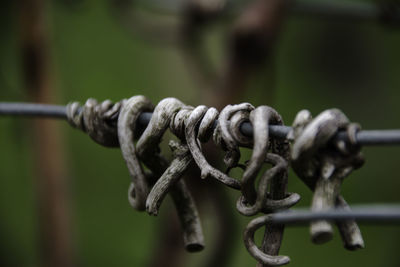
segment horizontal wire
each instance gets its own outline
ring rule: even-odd
[[[291,8],[294,14],[299,15],[310,16],[322,18],[326,18],[342,20],[349,20],[370,21],[379,20],[385,15],[383,9],[379,5],[371,3],[357,2],[353,2],[349,1],[345,2],[335,1],[330,1],[310,0],[306,1],[302,0],[293,0]],[[395,21],[400,21],[400,15],[394,17]]]
[[[319,0],[285,0],[288,4],[288,8],[293,15],[303,16],[308,18],[329,19],[334,19],[338,21],[348,20],[352,21],[371,22],[378,21],[398,24],[400,21],[400,10],[395,8],[397,3],[394,1],[389,1],[386,3],[372,3],[356,1],[343,1],[327,0],[323,1]],[[181,12],[181,6],[168,3],[166,6],[165,1],[152,0],[153,4],[150,4],[150,9],[154,9],[154,14],[161,12],[164,14],[177,15]],[[228,14],[236,14],[240,12],[247,3],[247,1],[241,1],[241,4],[236,4],[229,2],[226,6]],[[146,2],[146,7],[149,8],[149,1],[143,1]]]
[[[352,205],[351,210],[336,209],[318,212],[302,209],[298,209],[287,211],[270,214],[271,222],[275,223],[294,224],[302,224],[317,220],[324,220],[339,221],[355,219],[357,222],[380,223],[400,223],[400,205],[379,205],[373,204],[371,205]]]
[[[18,102],[10,103],[0,102],[0,115],[26,116],[35,117],[60,118],[67,119],[66,110],[66,106],[42,104],[24,103],[16,103]],[[358,144],[363,145],[400,145],[400,129],[395,129],[393,130],[362,130],[357,133],[356,138]],[[269,128],[271,136],[276,138],[285,139],[287,135],[291,130],[291,127],[285,126],[271,125]],[[240,130],[245,136],[252,137],[253,135],[253,129],[250,122],[245,122],[240,125]],[[141,127],[146,127],[150,120],[152,115],[150,112],[144,112],[139,117],[138,122]],[[345,132],[340,132],[333,139],[338,140],[349,141],[348,136]]]
[[[60,118],[67,119],[66,106],[57,105],[41,104],[27,103],[9,102],[11,103],[0,102],[0,115],[26,116],[39,117]]]

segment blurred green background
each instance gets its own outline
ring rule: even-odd
[[[289,125],[299,110],[307,108],[315,115],[327,108],[338,107],[353,121],[359,122],[364,129],[399,128],[400,101],[400,28],[383,26],[372,22],[351,22],[331,21],[288,15],[275,50],[273,75],[270,67],[263,70],[253,79],[240,102],[272,105]],[[109,1],[80,0],[70,1],[48,1],[46,13],[50,34],[50,47],[58,104],[65,104],[74,99],[83,102],[90,97],[115,101],[142,93],[155,103],[166,97],[176,97],[190,105],[207,104],[198,102],[200,91],[188,71],[179,48],[151,43],[125,29],[115,17]],[[119,150],[101,147],[80,132],[73,129],[65,122],[60,122],[66,156],[73,240],[78,266],[145,266],[155,255],[151,248],[158,242],[163,217],[175,215],[171,205],[163,203],[160,216],[155,218],[133,210],[127,202],[129,175]],[[0,119],[0,189],[0,266],[41,266],[39,252],[38,216],[33,175],[35,153],[32,149],[28,119],[4,117]],[[353,252],[346,251],[342,246],[339,235],[336,231],[333,242],[320,246],[311,243],[307,227],[286,228],[281,254],[291,256],[290,266],[400,266],[400,226],[361,225],[366,245],[365,249]],[[366,164],[344,181],[343,194],[350,204],[381,203],[395,203],[400,201],[399,157],[399,147],[364,147]],[[21,59],[18,23],[18,5],[13,1],[2,1],[0,20],[0,101],[27,101],[21,70]],[[232,234],[236,241],[229,267],[255,266],[256,262],[247,252],[242,241],[242,231],[250,220],[234,212],[238,230]],[[227,34],[232,23],[227,21],[207,31],[207,50],[218,68],[223,57]],[[296,207],[309,207],[311,193],[295,175],[291,173],[288,191],[300,193],[302,200]],[[202,253],[186,256],[184,266],[201,266],[210,248]],[[206,246],[212,243],[212,223],[205,213],[201,215],[206,231]],[[229,201],[234,208],[239,192],[229,191]],[[265,80],[274,78],[274,88],[270,88]]]

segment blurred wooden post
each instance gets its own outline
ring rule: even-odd
[[[32,159],[35,164],[35,178],[39,215],[39,230],[41,261],[40,266],[51,267],[72,267],[72,251],[69,221],[67,190],[65,170],[61,137],[57,122],[49,120],[40,119],[33,121],[29,128],[33,130],[33,140]],[[56,102],[53,87],[50,46],[46,21],[46,0],[19,0],[19,23],[23,73],[26,91],[30,102],[49,103]]]

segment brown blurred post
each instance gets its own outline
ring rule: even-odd
[[[271,60],[277,39],[281,30],[282,25],[285,19],[287,1],[277,0],[256,0],[244,9],[235,23],[228,44],[228,56],[221,83],[219,89],[215,91],[210,99],[225,99],[225,103],[233,104],[237,100],[242,98],[248,82],[252,75],[264,67],[271,64]],[[270,95],[273,88],[266,88]],[[271,100],[266,104],[271,104]],[[214,106],[219,106],[217,102]]]
[[[68,208],[66,178],[60,130],[55,121],[39,119],[34,121],[26,128],[33,129],[33,158],[35,165],[36,186],[39,215],[39,229],[41,260],[41,266],[50,267],[72,267],[72,251]],[[23,74],[26,90],[29,97],[28,101],[40,103],[49,103],[56,102],[53,87],[49,38],[46,20],[46,0],[19,0],[19,19]]]
[[[205,0],[188,0],[184,6],[182,12],[182,18],[183,22],[180,29],[179,42],[185,65],[190,73],[193,80],[196,84],[198,88],[202,88],[200,92],[209,91],[215,88],[215,83],[219,77],[215,69],[212,65],[205,51],[205,32],[208,28],[222,17],[224,11],[223,7],[226,1],[222,0],[209,1]]]

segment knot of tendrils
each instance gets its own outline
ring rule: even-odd
[[[269,213],[278,210],[287,209],[294,205],[300,200],[300,196],[297,194],[286,193],[288,165],[287,159],[288,145],[280,141],[270,139],[269,134],[269,126],[272,124],[278,125],[283,124],[281,117],[275,110],[267,106],[260,106],[250,112],[249,119],[253,127],[253,149],[251,157],[244,172],[242,180],[242,195],[237,202],[237,208],[240,213],[247,216],[251,216],[260,212]],[[290,259],[286,256],[277,256],[281,243],[283,231],[283,226],[276,227],[268,225],[262,218],[257,218],[250,222],[246,229],[244,234],[245,244],[250,254],[258,260],[260,266],[276,266],[287,264]],[[254,231],[262,226],[266,226],[264,238],[265,247],[261,249],[256,246],[254,240]],[[265,163],[269,163],[273,165],[262,174],[257,188],[255,188],[255,182],[258,174]]]
[[[144,172],[136,151],[134,143],[136,128],[136,122],[139,116],[142,112],[151,111],[153,107],[152,103],[146,98],[143,96],[135,96],[125,101],[124,101],[120,110],[118,118],[118,138],[122,154],[128,168],[132,181],[129,191],[128,198],[131,205],[138,210],[144,210],[146,201],[149,191],[149,182]],[[151,174],[146,175],[150,178]]]
[[[267,153],[270,145],[269,134],[269,124],[283,124],[279,115],[274,109],[267,106],[261,106],[251,111],[249,119],[253,126],[253,148],[252,155],[243,175],[242,182],[242,194],[237,203],[237,208],[241,214],[248,216],[254,215],[261,211],[265,213],[275,210],[282,209],[286,209],[297,203],[300,199],[299,194],[290,194],[284,198],[277,200],[269,198],[268,190],[268,186],[273,178],[287,172],[288,164],[285,158],[277,154],[271,153]],[[258,186],[258,190],[255,189],[255,180],[264,163],[271,163],[273,167],[265,171],[261,178]]]
[[[86,132],[94,141],[104,146],[111,147],[118,147],[119,145],[117,131],[116,127],[113,124],[113,120],[118,114],[123,101],[114,104],[108,99],[98,104],[97,100],[91,98],[86,101],[85,106],[81,106],[79,102],[73,102],[68,104],[66,109],[68,122],[74,127]]]
[[[224,159],[225,164],[230,168],[236,167],[240,158],[239,145],[246,146],[251,146],[252,141],[249,141],[247,137],[243,136],[239,129],[240,124],[245,121],[249,121],[249,115],[252,110],[254,110],[254,106],[248,103],[243,103],[241,104],[233,105],[229,105],[224,108],[221,112],[219,118],[219,122],[216,128],[214,135],[214,140],[217,144],[221,145],[222,149],[226,151]]]
[[[345,115],[338,109],[331,109],[323,112],[313,119],[309,111],[305,110],[299,112],[296,117],[293,124],[293,130],[290,134],[290,138],[294,139],[291,154],[292,167],[296,173],[310,189],[314,191],[314,196],[312,202],[312,211],[323,211],[337,207],[345,209],[349,209],[348,205],[340,195],[340,190],[343,179],[347,176],[355,169],[361,167],[364,161],[355,137],[357,132],[360,128],[358,124],[351,123]],[[353,250],[364,246],[363,240],[359,229],[354,220],[339,222],[337,224],[346,248]],[[319,244],[329,241],[333,235],[332,225],[327,221],[316,221],[311,223],[311,234],[313,242]],[[339,141],[332,143],[330,142],[332,138],[339,130],[347,130],[350,142]]]
[[[163,99],[155,107],[145,96],[135,96],[114,104],[108,100],[99,103],[91,98],[82,106],[76,102],[67,105],[67,117],[71,125],[85,132],[99,144],[110,147],[120,147],[131,177],[128,197],[131,206],[140,211],[146,210],[150,215],[157,215],[167,194],[171,194],[183,231],[183,238],[186,249],[191,252],[202,250],[204,246],[204,239],[198,212],[192,196],[183,178],[193,162],[200,168],[201,178],[213,178],[227,186],[241,191],[242,194],[237,201],[236,206],[241,215],[252,216],[261,212],[266,214],[290,208],[300,200],[299,194],[287,192],[289,159],[295,172],[314,193],[312,210],[319,211],[337,207],[344,209],[350,209],[340,193],[340,187],[344,178],[363,164],[363,158],[356,140],[356,133],[360,128],[357,124],[351,123],[343,113],[336,109],[327,110],[313,120],[309,111],[301,111],[297,115],[288,138],[294,141],[290,151],[289,141],[269,137],[269,125],[284,125],[281,117],[273,108],[266,106],[254,107],[248,103],[227,106],[219,113],[215,108],[203,106],[191,107],[174,98]],[[250,254],[258,260],[258,266],[277,266],[289,263],[289,257],[278,255],[283,235],[284,225],[271,224],[269,214],[252,220],[245,229],[244,236],[245,244]],[[346,248],[356,249],[364,246],[360,230],[354,220],[336,222]],[[228,170],[224,172],[209,164],[203,153],[201,144],[208,141],[213,137],[214,142],[225,151],[224,161]],[[332,237],[332,227],[328,221],[316,221],[311,223],[312,240],[316,243],[324,243]],[[172,153],[172,160],[167,160],[161,151],[160,144],[168,129],[179,139],[168,142]],[[138,125],[140,115],[146,112],[154,112],[142,135]],[[239,146],[253,148],[250,160],[244,164],[239,163],[241,156]],[[265,232],[262,247],[257,247],[254,241],[254,232],[265,225]],[[332,143],[332,137],[340,130],[347,130],[350,142],[336,141]],[[252,138],[242,134],[239,127],[245,122],[250,122],[254,128]],[[241,179],[236,179],[229,176],[229,171],[237,166],[245,170]],[[258,184],[255,183],[265,163],[272,165],[260,175]]]
[[[195,108],[185,120],[185,136],[187,144],[194,159],[201,172],[201,178],[212,177],[224,184],[232,188],[237,189],[241,188],[239,181],[229,176],[225,173],[211,166],[206,159],[202,152],[200,142],[207,142],[213,134],[214,141],[223,148],[227,152],[224,158],[224,161],[228,167],[228,170],[238,166],[238,162],[240,157],[239,144],[248,143],[245,137],[240,136],[242,133],[232,133],[239,130],[239,124],[245,120],[248,120],[248,114],[254,107],[247,103],[238,105],[228,106],[222,110],[221,114],[214,108],[208,108],[205,106],[199,106]],[[215,128],[217,118],[219,123]]]
[[[181,178],[187,169],[192,159],[186,145],[178,142],[171,141],[170,146],[174,153],[174,160],[170,163],[161,155],[159,145],[164,134],[169,127],[172,119],[179,111],[185,107],[183,103],[176,99],[172,98],[163,99],[155,108],[151,120],[135,146],[133,141],[135,132],[135,125],[140,113],[153,110],[152,104],[143,96],[133,97],[125,102],[118,119],[118,133],[121,145],[121,149],[132,178],[132,182],[130,194],[131,204],[136,208],[140,210],[146,209],[147,212],[152,215],[157,215],[162,201],[167,193],[171,193],[182,226],[184,243],[187,250],[191,252],[202,250],[204,246],[204,239],[198,213],[192,197],[184,182]],[[150,170],[152,174],[146,175],[152,179],[149,181],[142,171],[142,164],[146,165]]]

